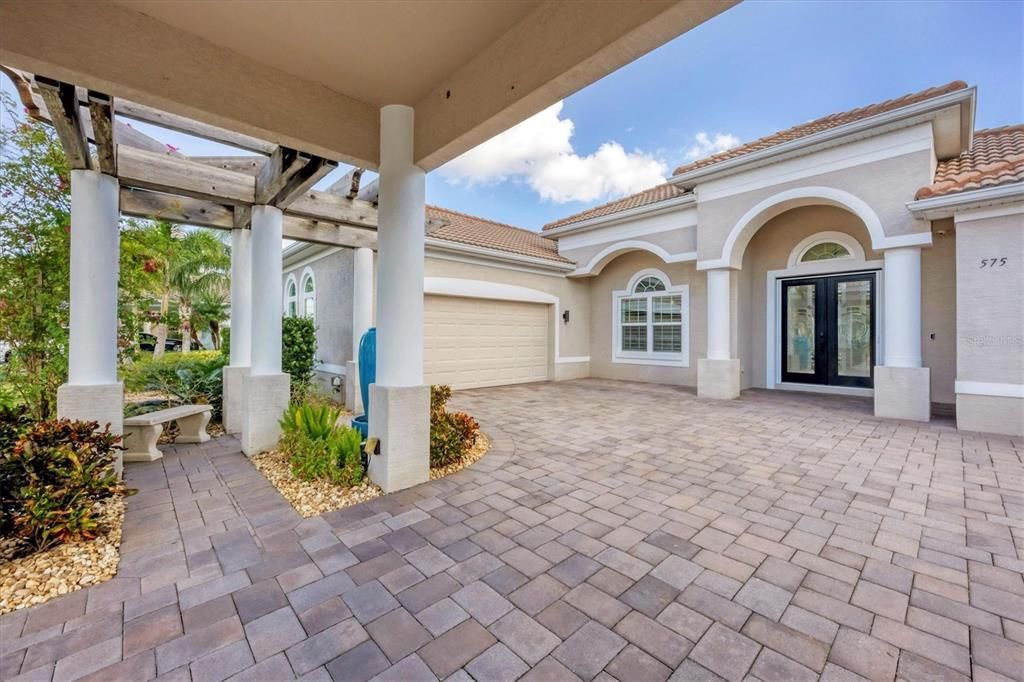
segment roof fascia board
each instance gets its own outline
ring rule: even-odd
[[[819,146],[833,146],[840,143],[845,137],[866,133],[878,128],[876,135],[902,126],[913,125],[929,119],[934,114],[953,105],[968,106],[970,115],[966,118],[973,122],[974,103],[976,95],[976,86],[967,88],[888,112],[846,124],[720,162],[669,178],[668,183],[685,188],[690,188],[698,183],[740,172],[756,165],[762,165],[796,155],[809,153]],[[961,150],[967,149],[970,143],[970,136],[961,141]]]
[[[1014,183],[1010,184],[961,192],[908,202],[906,206],[916,217],[931,220],[946,218],[953,216],[957,212],[1018,201],[1024,201],[1024,183]]]
[[[544,231],[541,235],[547,238],[554,238],[589,230],[595,227],[609,226],[622,222],[630,221],[639,217],[644,217],[670,211],[682,206],[687,206],[696,203],[696,195],[689,194],[657,202],[615,213],[596,217]]]

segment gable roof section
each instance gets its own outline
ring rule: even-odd
[[[689,193],[673,185],[665,183],[584,211],[544,225],[543,230],[545,231],[590,219],[609,215],[679,197]]]
[[[958,80],[941,86],[934,87],[892,99],[847,111],[831,114],[758,139],[753,141],[676,168],[674,172],[675,176],[739,157],[827,130],[882,114],[960,90],[966,89],[968,85],[963,81]]]
[[[562,264],[572,264],[573,262],[558,254],[557,242],[532,231],[481,218],[444,208],[428,205],[426,211],[428,219],[441,224],[433,227],[428,227],[427,236],[432,238],[495,250],[513,254],[543,259]]]
[[[975,131],[972,148],[955,158],[938,162],[933,183],[918,190],[914,199],[923,199],[1015,183],[1024,182],[1024,124]]]

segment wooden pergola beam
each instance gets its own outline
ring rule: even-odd
[[[356,198],[359,192],[361,179],[364,169],[360,168],[353,168],[329,187],[326,191],[351,199]]]
[[[116,155],[114,133],[113,99],[107,95],[93,91],[88,92],[90,118],[92,133],[97,149],[97,161],[100,172],[113,176],[117,176]]]
[[[49,112],[52,123],[63,146],[70,169],[87,169],[91,166],[88,144],[79,110],[78,99],[74,85],[42,77],[36,76],[35,80],[42,98]]]
[[[320,180],[339,166],[336,162],[320,157],[313,157],[304,167],[291,177],[274,199],[274,205],[282,209],[286,209],[297,200],[308,193]]]
[[[265,205],[275,205],[275,199],[292,177],[311,161],[311,157],[288,147],[278,146],[271,154],[267,162],[261,168],[255,177],[255,194],[254,203]]]
[[[268,161],[267,157],[259,156],[188,156],[190,160],[226,170],[254,175],[258,175],[262,168]]]
[[[176,196],[159,192],[122,187],[120,191],[120,210],[124,215],[217,229],[229,230],[240,226],[238,220],[248,224],[248,207],[235,207],[190,197]],[[375,230],[329,223],[300,216],[284,214],[283,237],[289,239],[352,248],[367,247],[376,249],[377,237]]]
[[[263,154],[272,154],[277,147],[274,143],[247,135],[204,123],[137,103],[119,99],[116,104],[116,113],[121,116],[176,131],[192,135],[196,137]]]

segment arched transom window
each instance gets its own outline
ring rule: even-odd
[[[290,274],[285,283],[285,315],[289,317],[296,317],[298,313],[298,290],[295,276]]]
[[[661,272],[648,273],[642,272],[635,275],[629,289],[614,293],[615,325],[613,361],[646,364],[665,364],[686,366],[688,362],[688,286],[672,286],[667,277]]]
[[[316,301],[315,279],[312,270],[308,268],[303,272],[301,292],[301,310],[303,316],[311,319],[315,319]]]
[[[837,259],[848,258],[852,257],[848,249],[838,242],[826,241],[817,244],[807,249],[801,257],[800,262],[808,262]]]

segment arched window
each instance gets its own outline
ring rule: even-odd
[[[298,313],[298,290],[296,280],[294,275],[289,275],[285,284],[285,315],[289,317],[295,317]]]
[[[645,271],[633,276],[629,289],[613,293],[615,317],[613,361],[646,364],[688,365],[688,286],[672,286],[665,274],[655,271]]]
[[[307,267],[302,276],[301,299],[301,304],[300,308],[303,316],[311,319],[315,319],[316,309],[316,302],[315,279],[312,270]]]
[[[806,250],[800,258],[800,262],[809,262],[825,260],[839,259],[852,257],[848,249],[844,246],[836,242],[826,241],[817,244]]]

